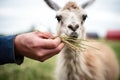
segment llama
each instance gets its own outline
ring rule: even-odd
[[[116,57],[114,54],[114,53],[109,47],[102,43],[93,41],[93,42],[86,43],[89,45],[92,45],[99,49],[101,51],[93,49],[89,47],[85,47],[88,48],[84,51],[83,52],[77,51],[72,50],[70,47],[66,46],[63,49],[58,56],[58,60],[56,74],[56,80],[117,80],[119,72],[118,61],[117,63]],[[45,0],[48,5],[53,9],[57,11],[57,15],[56,17],[58,21],[57,30],[57,35],[60,36],[67,36],[75,38],[86,39],[85,27],[83,25],[87,16],[88,15],[84,12],[84,8],[85,8],[94,1],[92,0],[87,2],[80,6],[77,3],[73,2],[68,2],[64,7],[60,9],[60,7],[54,2],[50,0]]]

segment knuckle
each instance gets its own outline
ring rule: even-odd
[[[43,62],[44,62],[44,58],[43,60],[44,55],[40,53],[37,53],[37,56],[36,54],[38,61]]]
[[[39,45],[35,42],[31,42],[31,44],[30,44],[32,48],[34,48],[38,46]]]
[[[58,44],[54,42],[53,41],[52,46],[56,48],[58,45]]]
[[[44,54],[38,52],[37,55],[40,60],[44,55]]]

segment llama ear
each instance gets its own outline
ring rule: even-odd
[[[83,9],[89,6],[94,3],[95,0],[90,0],[82,4],[82,7]]]
[[[49,7],[54,10],[57,11],[60,9],[59,5],[54,2],[51,0],[44,0]]]

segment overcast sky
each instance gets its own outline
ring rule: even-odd
[[[41,31],[47,31],[48,27],[54,34],[55,32],[57,22],[55,18],[56,12],[52,10],[45,4],[43,0],[0,0],[0,33],[7,34],[14,34],[19,32],[23,32],[29,30],[32,25],[36,25]],[[86,11],[88,15],[88,17],[85,23],[85,26],[87,30],[87,32],[97,32],[98,34],[103,36],[106,32],[107,30],[112,29],[120,29],[120,0],[96,0],[96,1],[93,5],[86,9]],[[63,6],[67,1],[71,1],[69,0],[53,0],[57,3],[61,6]],[[80,4],[88,0],[74,0],[72,1],[76,1]]]

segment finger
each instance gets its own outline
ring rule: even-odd
[[[64,45],[62,42],[57,48],[53,49],[45,49],[40,52],[45,53],[43,57],[39,60],[44,61],[49,58],[50,58],[55,55],[57,54],[63,49]]]
[[[60,38],[56,38],[54,39],[43,39],[39,40],[39,43],[38,43],[40,47],[44,48],[45,49],[51,49],[59,47],[58,46],[61,42]]]
[[[46,39],[53,38],[54,37],[51,33],[47,32],[45,32],[35,31],[36,34],[40,37]]]
[[[44,32],[43,34],[47,35],[48,37],[54,39],[52,38],[56,38],[49,32]]]

